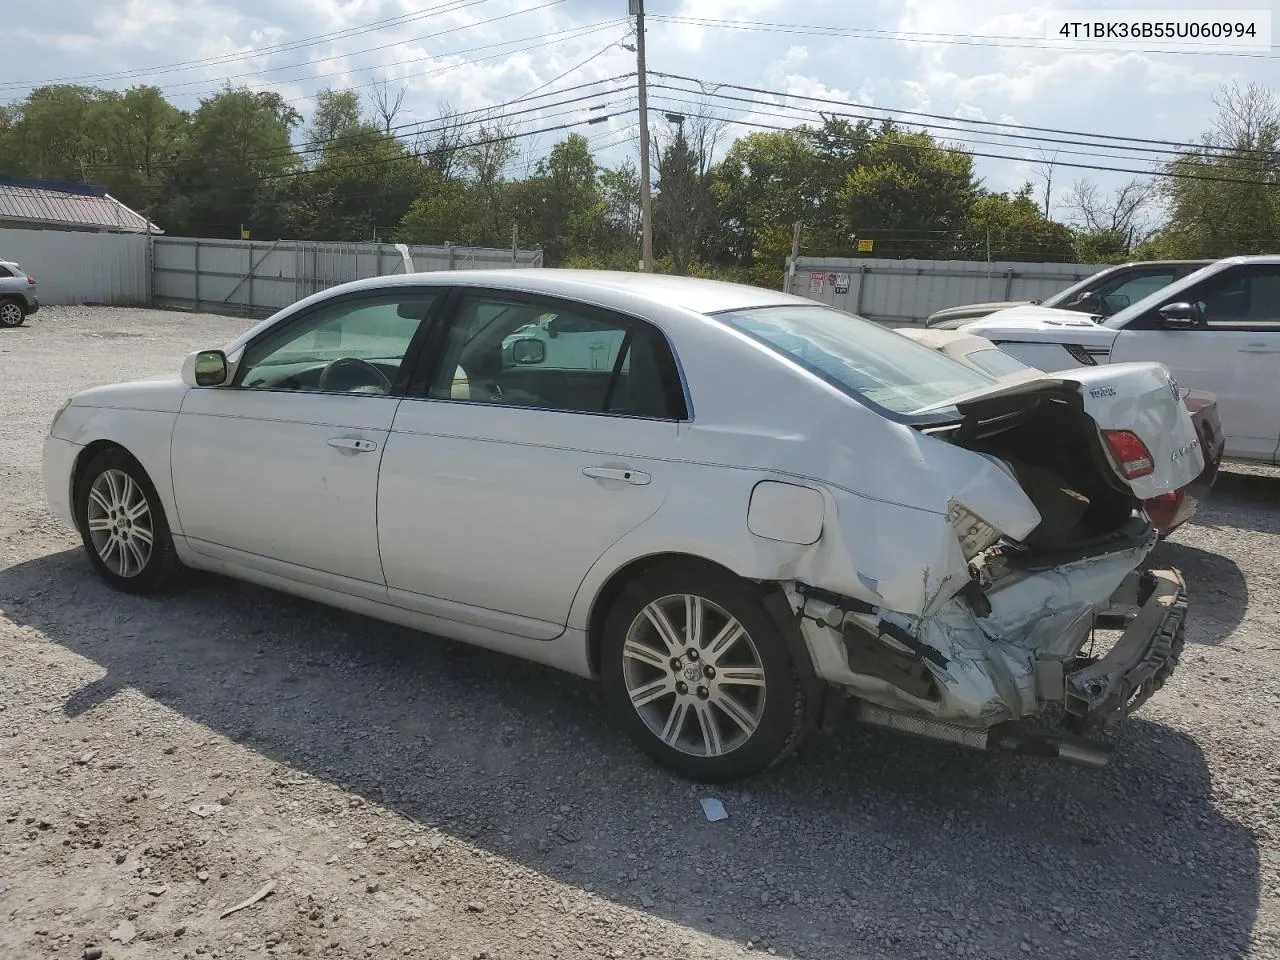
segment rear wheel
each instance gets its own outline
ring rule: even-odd
[[[788,754],[799,743],[805,727],[807,695],[789,645],[763,604],[762,589],[721,570],[694,563],[671,563],[646,572],[630,584],[615,603],[604,626],[602,666],[606,694],[637,745],[659,763],[686,778],[708,783],[724,783],[758,774]]]
[[[16,299],[8,299],[0,302],[0,326],[11,328],[15,328],[22,325],[27,315],[25,305]]]
[[[98,573],[113,587],[126,592],[147,593],[164,589],[181,568],[159,497],[141,465],[122,448],[111,448],[93,458],[77,482],[76,515],[86,552]]]

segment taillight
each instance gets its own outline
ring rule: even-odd
[[[33,286],[36,284],[36,280],[33,276],[29,275],[27,277],[29,285]]]
[[[1133,480],[1154,474],[1154,463],[1151,453],[1141,439],[1131,431],[1120,430],[1118,431],[1103,431],[1109,449],[1124,477],[1129,480]]]

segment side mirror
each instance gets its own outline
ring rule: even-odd
[[[182,379],[189,387],[215,387],[224,385],[228,381],[229,365],[225,353],[220,350],[205,350],[190,354],[183,363]]]
[[[1158,312],[1161,319],[1161,326],[1166,329],[1177,330],[1195,329],[1203,324],[1203,314],[1199,305],[1187,302],[1174,302],[1161,307]]]
[[[545,344],[540,340],[532,338],[521,338],[512,343],[511,351],[512,361],[517,365],[536,365],[541,363],[545,360],[546,354]]]

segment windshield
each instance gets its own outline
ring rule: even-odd
[[[1055,308],[1069,302],[1081,293],[1087,292],[1097,285],[1097,283],[1108,275],[1114,272],[1116,268],[1108,268],[1090,276],[1041,301],[1041,305],[1046,307]]]
[[[1103,321],[1103,325],[1112,328],[1122,328],[1134,318],[1168,302],[1176,302],[1177,294],[1194,286],[1202,279],[1215,272],[1223,261],[1214,261],[1172,283],[1153,291],[1145,297],[1117,312]]]
[[[715,313],[714,318],[753,338],[859,400],[896,416],[913,416],[930,407],[936,407],[953,398],[994,384],[996,380],[891,330],[860,317],[820,305],[789,305]]]

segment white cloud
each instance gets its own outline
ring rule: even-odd
[[[1046,4],[1029,7],[1018,0],[873,0],[853,5],[844,0],[817,0],[802,6],[775,0],[653,0],[647,37],[651,70],[776,90],[779,97],[760,97],[761,105],[720,100],[723,115],[778,124],[778,104],[817,106],[789,95],[981,119],[1162,139],[1192,140],[1212,122],[1212,91],[1231,78],[1275,83],[1275,58],[1076,51],[1048,48],[1042,39]],[[353,85],[364,91],[383,76],[408,85],[404,117],[413,120],[433,118],[440,100],[467,110],[511,100],[565,73],[553,89],[634,70],[634,55],[613,45],[625,35],[623,0],[571,0],[538,9],[547,0],[488,0],[424,15],[427,0],[58,0],[14,27],[20,41],[7,46],[0,100],[19,98],[27,89],[15,82],[98,76],[181,62],[182,68],[132,74],[105,84],[158,83],[182,108],[191,109],[228,80],[276,90],[306,112],[320,87]],[[609,163],[634,150],[623,133],[635,123],[633,114],[583,131],[612,150]],[[980,160],[977,165],[991,187],[1016,188],[1030,170],[1027,161]],[[962,136],[1002,145],[981,150],[1026,158],[1033,150],[980,129]],[[263,48],[342,30],[351,35],[293,49],[262,52]],[[820,35],[775,24],[813,24],[844,28],[845,36]],[[586,115],[587,102],[553,121],[531,116],[530,129]],[[654,89],[655,111],[667,100],[701,97]],[[1089,6],[1132,7],[1136,0],[1090,0]],[[355,33],[370,23],[403,16],[403,22]],[[613,25],[591,33],[554,35],[611,21]],[[241,58],[200,66],[188,61],[231,56]],[[708,20],[728,20],[755,30],[709,25]],[[623,90],[609,100],[630,100],[630,89]],[[1063,182],[1087,172],[1058,173]]]

